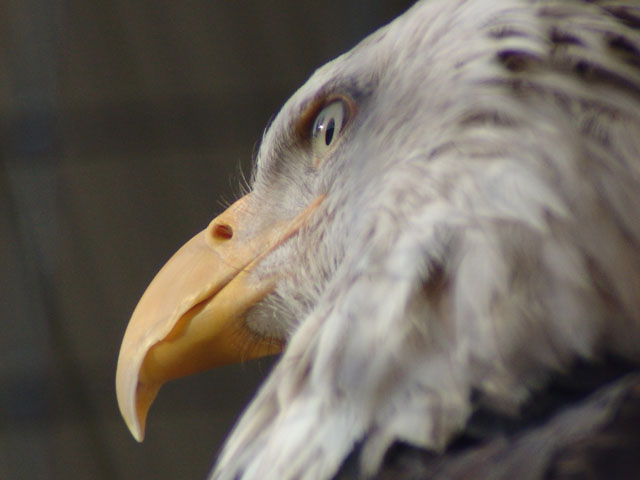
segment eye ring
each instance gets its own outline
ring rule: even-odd
[[[350,95],[339,93],[328,94],[325,92],[319,92],[316,96],[304,104],[301,112],[293,125],[293,137],[298,139],[298,146],[308,152],[312,157],[313,168],[318,168],[329,152],[330,149],[334,149],[338,142],[358,111],[358,107],[356,103]],[[342,125],[337,129],[335,128],[336,124],[334,119],[333,134],[329,140],[329,146],[325,140],[323,145],[318,138],[317,120],[321,113],[334,104],[342,106]],[[322,133],[327,132],[323,128]]]
[[[306,134],[302,134],[308,139],[308,147],[313,157],[313,162],[315,169],[319,166],[330,151],[333,150],[341,137],[346,127],[352,118],[356,109],[353,101],[349,98],[342,95],[334,95],[318,101],[311,107],[303,117],[302,127],[306,123]]]
[[[331,147],[338,138],[346,122],[346,107],[341,99],[336,99],[325,106],[316,116],[311,131],[311,148],[316,156],[323,156]]]

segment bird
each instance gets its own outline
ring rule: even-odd
[[[266,128],[257,154],[249,191],[188,242],[161,269],[139,301],[124,334],[115,378],[119,408],[135,439],[142,441],[149,408],[164,382],[211,367],[278,353],[280,358],[233,429],[213,467],[211,479],[456,478],[578,478],[590,468],[609,479],[624,460],[637,468],[640,380],[640,4],[635,0],[423,0],[311,75]]]

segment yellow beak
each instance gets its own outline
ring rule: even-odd
[[[146,290],[133,313],[125,333],[119,356],[116,377],[116,390],[120,410],[133,436],[139,441],[143,440],[147,413],[161,386],[167,381],[217,366],[277,353],[283,349],[283,342],[268,338],[261,338],[249,330],[244,321],[245,312],[274,289],[278,277],[259,278],[254,273],[255,266],[270,252],[296,234],[322,200],[322,195],[293,220],[272,225],[249,237],[246,233],[253,217],[248,210],[251,197],[247,195],[239,200],[211,222],[209,226],[182,246],[159,272]]]

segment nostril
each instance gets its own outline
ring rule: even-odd
[[[227,240],[233,238],[233,230],[231,226],[226,224],[216,224],[212,230],[212,234],[214,238],[223,240]]]

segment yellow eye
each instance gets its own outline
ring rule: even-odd
[[[316,159],[325,155],[337,140],[345,123],[345,114],[346,106],[342,100],[336,100],[324,107],[318,114],[313,124],[311,135],[311,147]]]

